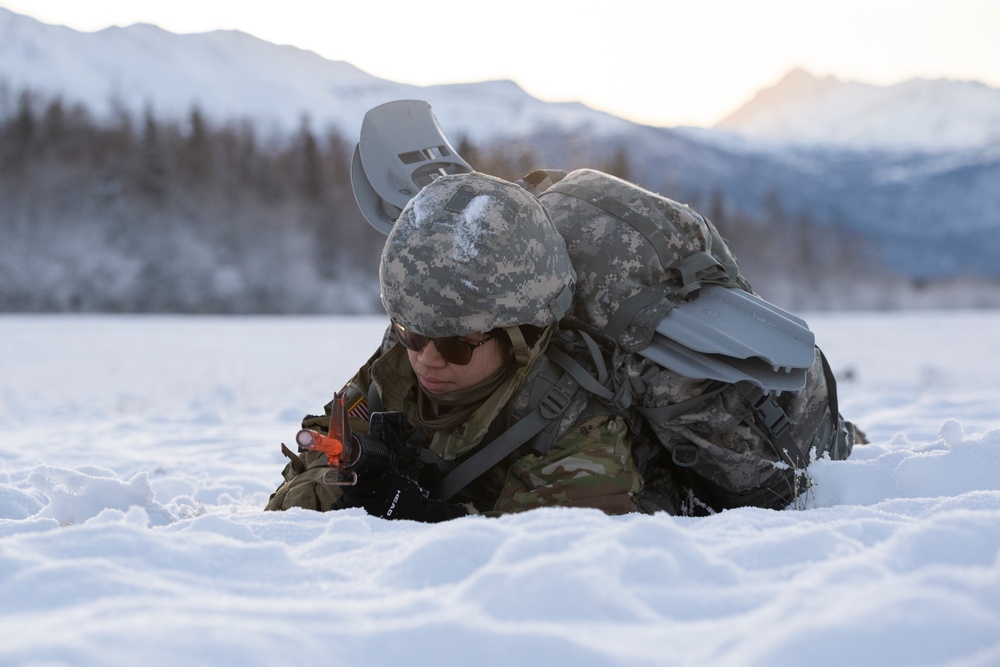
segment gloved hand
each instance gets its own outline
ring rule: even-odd
[[[282,473],[285,481],[270,497],[265,510],[285,510],[296,507],[319,511],[327,511],[336,500],[339,494],[338,488],[323,484],[324,475],[330,470],[325,455],[320,452],[309,452],[299,455],[293,453],[282,443],[282,451],[291,460]]]
[[[350,507],[363,507],[368,514],[390,520],[411,520],[425,522],[439,522],[467,515],[467,509],[461,505],[452,505],[440,500],[430,499],[426,490],[421,487],[417,481],[402,471],[390,470],[381,477],[373,480],[360,480],[357,485],[342,487],[342,495],[333,505],[332,509],[342,509]]]

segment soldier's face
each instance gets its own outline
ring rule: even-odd
[[[407,350],[408,359],[420,384],[431,395],[443,395],[471,387],[482,381],[501,368],[505,361],[503,349],[498,341],[494,339],[482,344],[474,350],[470,362],[464,366],[447,362],[440,354],[431,340],[419,351]],[[471,343],[476,344],[482,336],[477,334],[466,339]]]

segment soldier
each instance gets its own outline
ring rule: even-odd
[[[643,481],[632,457],[632,436],[624,417],[613,414],[590,393],[563,379],[552,360],[555,350],[573,351],[580,340],[571,332],[559,331],[557,323],[570,308],[576,276],[563,240],[539,202],[521,187],[478,172],[440,177],[422,189],[404,209],[388,237],[380,263],[381,294],[392,324],[379,351],[343,388],[354,432],[366,432],[369,411],[403,412],[409,425],[402,437],[413,456],[413,463],[361,478],[354,486],[332,486],[322,483],[328,467],[325,455],[313,452],[295,456],[282,474],[286,480],[269,499],[268,510],[302,507],[323,511],[357,506],[378,517],[434,522],[471,514],[496,515],[552,505],[598,508],[612,515],[638,510]],[[465,463],[518,425],[532,438],[512,439],[513,447],[496,462],[488,459],[471,473]],[[527,426],[540,392],[546,392],[553,410],[546,430]],[[306,418],[304,427],[322,429],[330,422],[328,415]]]

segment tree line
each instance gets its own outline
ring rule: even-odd
[[[370,283],[383,238],[363,222],[351,195],[348,170],[351,146],[336,133],[316,134],[306,117],[295,134],[264,136],[248,120],[214,124],[196,107],[182,120],[157,118],[150,109],[137,118],[120,108],[110,120],[94,118],[85,108],[25,92],[0,103],[0,228],[5,239],[0,249],[0,311],[210,312],[368,312],[377,306],[377,286]]]
[[[384,238],[364,222],[351,194],[349,165],[354,142],[331,130],[318,131],[305,116],[295,133],[264,135],[250,120],[212,121],[195,105],[182,120],[158,117],[151,108],[137,115],[119,105],[110,118],[96,118],[87,109],[25,90],[16,93],[0,88],[0,312],[378,313],[377,260]],[[695,192],[687,199],[732,242],[745,273],[755,286],[767,285],[773,292],[795,286],[786,299],[830,289],[824,275],[871,271],[871,257],[861,240],[814,222],[807,213],[786,212],[776,191],[764,216],[750,216],[719,192]],[[548,162],[527,144],[475,145],[462,138],[457,150],[479,170],[512,180]],[[587,166],[632,179],[627,150],[622,147],[597,164],[565,165],[565,169]]]

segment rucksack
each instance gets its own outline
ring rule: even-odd
[[[804,322],[757,297],[739,269],[735,254],[711,222],[693,209],[602,172],[584,169],[568,173],[551,170],[534,171],[519,183],[537,196],[564,238],[578,277],[573,306],[559,327],[574,334],[555,338],[548,356],[553,361],[528,381],[546,390],[536,391],[520,421],[448,475],[436,491],[445,499],[515,449],[526,445],[541,454],[563,435],[556,429],[570,397],[579,390],[595,395],[608,413],[624,416],[633,432],[633,454],[647,484],[640,502],[645,510],[691,514],[742,506],[785,507],[803,498],[810,483],[804,471],[817,457],[847,458],[857,434],[839,414],[835,378]],[[691,349],[659,333],[661,328],[701,349]],[[721,324],[698,312],[715,309]],[[763,327],[767,335],[754,339],[753,327]],[[683,310],[678,324],[665,322]],[[742,331],[718,330],[722,327],[745,327]]]

